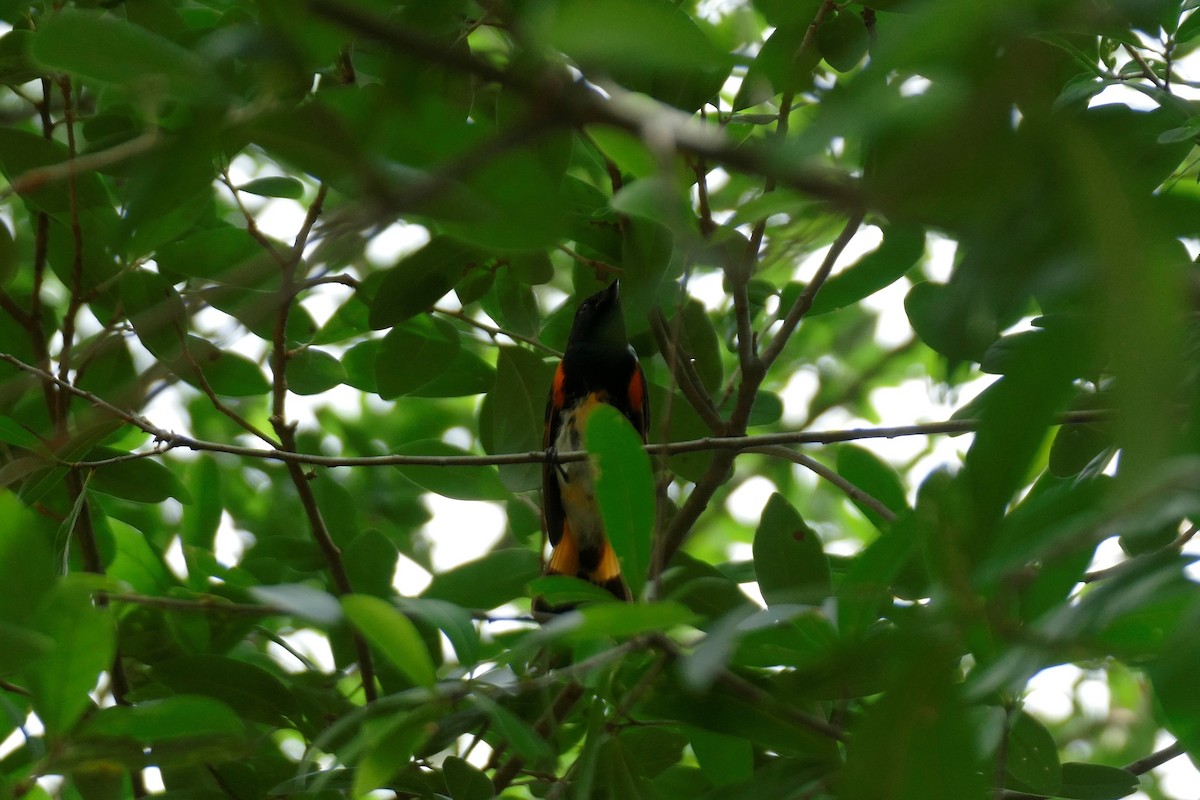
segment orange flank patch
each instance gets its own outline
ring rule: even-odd
[[[573,577],[577,575],[579,568],[579,553],[568,523],[564,519],[561,538],[558,543],[553,549],[550,560],[546,567],[545,572],[549,574],[561,574]]]
[[[603,547],[603,554],[597,568],[589,576],[590,581],[600,585],[604,585],[611,580],[621,578],[621,568],[619,560],[614,550],[609,542],[605,539]]]
[[[628,394],[631,407],[635,413],[640,413],[643,406],[645,391],[645,387],[643,375],[641,369],[636,369],[633,374],[629,383]]]
[[[562,409],[565,404],[565,395],[564,391],[565,373],[561,361],[557,367],[553,380],[552,387],[552,392],[555,409]]]

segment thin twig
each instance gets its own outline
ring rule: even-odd
[[[86,172],[92,172],[118,165],[127,160],[150,151],[159,145],[160,139],[157,129],[104,150],[74,156],[62,162],[29,170],[19,175],[6,187],[0,191],[0,202],[14,195],[25,194],[55,183],[69,180],[71,176]]]
[[[837,260],[853,238],[861,225],[864,217],[863,212],[855,212],[850,215],[845,226],[833,243],[814,276],[788,311],[774,337],[764,350],[762,355],[763,367],[769,369],[782,352],[785,346],[801,320],[811,307],[817,293],[832,270]]]
[[[752,452],[786,459],[809,470],[840,489],[852,500],[870,508],[889,524],[895,521],[896,514],[880,501],[824,464],[791,448],[779,445],[749,448],[742,452]]]
[[[461,310],[435,308],[431,309],[437,313],[459,320],[471,326],[488,333],[493,339],[498,336],[505,336],[516,341],[520,341],[557,358],[562,358],[562,352],[548,346],[538,340],[512,331],[487,324],[474,319]]]

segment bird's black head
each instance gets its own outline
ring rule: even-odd
[[[619,293],[619,280],[615,280],[609,287],[586,298],[577,309],[567,346],[567,350],[614,348],[624,350],[628,344]]]

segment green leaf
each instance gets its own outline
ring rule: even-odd
[[[116,631],[109,612],[93,603],[94,582],[72,576],[61,581],[39,606],[35,622],[38,631],[53,640],[54,647],[26,667],[25,676],[37,714],[51,735],[60,736],[67,733],[93,704],[89,694],[94,688],[102,672],[111,669],[116,650]]]
[[[905,309],[914,330],[924,343],[951,361],[981,361],[987,349],[997,338],[999,326],[993,315],[982,309],[971,308],[957,297],[954,287],[930,282],[915,284],[905,297]]]
[[[281,608],[290,613],[324,627],[330,627],[340,622],[343,618],[342,611],[337,599],[326,592],[305,584],[277,584],[266,586],[258,586],[250,588],[250,593],[260,602]]]
[[[417,685],[431,687],[436,681],[435,667],[425,643],[416,627],[407,617],[386,601],[373,596],[353,594],[342,596],[341,601],[343,611],[353,624],[390,663]]]
[[[574,576],[548,574],[531,581],[528,585],[528,590],[532,596],[541,598],[551,607],[584,603],[598,603],[619,602],[613,594],[602,587]]]
[[[368,528],[357,535],[342,547],[346,571],[352,585],[357,592],[385,598],[393,593],[392,582],[395,575],[399,552],[395,543],[376,528]]]
[[[485,773],[461,758],[450,756],[445,759],[442,764],[443,775],[450,797],[454,800],[490,800],[495,794],[492,782]]]
[[[794,92],[801,88],[811,85],[813,71],[821,59],[821,55],[817,47],[810,46],[801,51],[800,46],[805,39],[816,12],[808,14],[806,18],[781,24],[770,34],[749,68],[733,102],[733,110],[738,111],[769,101],[775,96],[786,91]],[[799,6],[805,3],[795,3]]]
[[[159,503],[171,496],[184,504],[192,503],[192,494],[176,473],[158,461],[148,458],[135,459],[97,467],[88,485],[90,489],[140,503]],[[98,447],[90,451],[84,460],[97,461],[129,454],[106,447]]]
[[[829,564],[820,539],[782,495],[775,492],[768,501],[763,511],[753,546],[755,569],[760,591],[770,606],[789,603],[817,604],[831,592]]]
[[[177,584],[174,577],[170,575],[161,557],[142,532],[125,523],[109,517],[106,522],[116,546],[116,554],[106,569],[106,574],[131,586],[135,592],[151,595],[159,595]],[[89,484],[89,489],[95,486],[94,478]]]
[[[695,109],[715,93],[730,66],[730,57],[712,42],[692,17],[680,8],[663,1],[604,0],[599,2],[570,1],[558,5],[535,20],[535,30],[553,46],[584,67],[613,75],[624,85],[637,91],[642,91],[683,108]]]
[[[230,657],[211,654],[199,654],[174,657],[155,664],[150,671],[151,677],[177,693],[203,695],[225,703],[241,717],[272,726],[285,726],[287,718],[295,713],[295,698],[289,689],[274,675],[262,667]]]
[[[867,52],[869,40],[867,29],[862,18],[850,9],[844,9],[834,12],[824,20],[816,34],[816,43],[822,56],[829,65],[839,72],[846,72],[854,68]]]
[[[170,283],[158,274],[142,269],[133,269],[123,275],[120,282],[120,296],[134,330],[142,344],[156,357],[165,361],[174,361],[182,356],[185,331],[187,330],[187,314],[180,295]]]
[[[11,126],[0,127],[0,169],[11,183],[31,170],[63,163],[68,160],[68,149],[62,142]],[[39,211],[43,211],[70,226],[72,203],[67,181],[41,182],[21,194],[22,199]],[[112,210],[114,200],[96,173],[84,172],[77,176],[75,199],[77,209],[97,212],[100,218],[115,222],[115,214]]]
[[[1140,778],[1126,769],[1103,765],[1077,762],[1064,762],[1062,766],[1062,784],[1056,796],[1073,800],[1118,800],[1134,793],[1140,788]]]
[[[192,52],[139,26],[109,15],[65,9],[40,23],[30,46],[31,55],[45,67],[105,83],[123,84],[145,92],[157,91],[153,83],[165,79],[173,91],[190,96],[200,95],[215,88],[216,80],[207,62]],[[104,53],[104,58],[93,58],[93,53]]]
[[[344,382],[347,377],[346,371],[341,362],[327,352],[314,348],[306,348],[288,358],[287,371],[288,389],[300,395],[314,395],[328,390]]]
[[[648,575],[655,516],[655,496],[653,472],[648,455],[643,448],[641,438],[624,415],[612,406],[601,404],[587,417],[584,439],[595,470],[595,489],[607,536],[621,563],[622,573],[634,597],[639,597]]]
[[[442,600],[464,608],[485,610],[497,607],[516,598],[525,596],[527,584],[542,573],[538,555],[530,550],[513,548],[494,551],[481,558],[435,575],[421,597]]]
[[[1023,711],[1018,711],[1013,715],[1008,735],[1006,768],[1009,774],[1023,785],[1040,794],[1056,795],[1062,784],[1062,771],[1058,755],[1058,748],[1049,730],[1031,715]]]
[[[5,490],[0,490],[0,521],[6,534],[0,537],[0,584],[6,588],[0,594],[0,621],[25,625],[32,622],[33,612],[53,585],[58,566],[51,546],[52,534],[38,516],[19,502],[16,496]]]
[[[228,705],[208,697],[196,695],[179,695],[164,698],[145,700],[131,706],[115,706],[102,709],[84,725],[83,733],[89,735],[116,736],[130,737],[142,743],[151,745],[178,739],[193,739],[215,737],[230,737],[241,738],[245,732],[245,725]]]
[[[464,274],[479,267],[487,255],[481,248],[448,236],[436,236],[417,251],[400,259],[395,266],[383,273],[382,281],[370,305],[369,327],[376,329],[392,327],[430,309],[435,302],[450,291]]]
[[[853,445],[842,445],[837,452],[837,473],[880,502],[894,513],[899,514],[909,509],[901,478],[892,467],[885,463],[869,450]],[[859,510],[881,531],[889,526],[873,509],[852,499]]]
[[[500,480],[496,467],[488,465],[473,466],[399,465],[395,468],[407,478],[422,488],[440,495],[461,500],[502,500],[508,497],[509,493]],[[407,443],[394,448],[393,453],[399,455],[441,457],[461,457],[473,454],[436,439],[429,439]]]
[[[458,397],[483,394],[495,383],[495,368],[472,350],[462,347],[455,357],[441,374],[423,385],[409,392],[409,397]]]
[[[483,694],[474,694],[473,699],[475,704],[485,712],[500,735],[508,743],[528,762],[534,765],[543,763],[554,755],[545,740],[527,723],[511,711],[498,704]]]
[[[623,214],[640,217],[667,225],[671,225],[673,220],[681,220],[689,218],[694,215],[689,205],[677,190],[673,182],[656,174],[626,184],[614,194],[610,202],[613,209]]]
[[[407,394],[440,376],[454,360],[460,348],[459,332],[445,320],[420,315],[395,326],[382,341],[376,357],[375,375],[380,397],[391,399]]]
[[[498,353],[494,383],[480,408],[481,443],[487,453],[518,453],[542,449],[545,398],[550,388],[554,367],[532,351],[514,347],[500,347]],[[540,487],[542,469],[540,464],[503,465],[499,469],[500,478],[506,487],[515,493]]]
[[[190,384],[199,388],[202,384],[200,374],[216,395],[237,397],[248,397],[264,394],[270,390],[271,386],[259,365],[244,356],[228,350],[222,350],[208,340],[190,335],[187,339],[188,357],[175,360],[171,366],[172,370]]]
[[[295,178],[287,176],[271,176],[254,179],[235,188],[239,191],[265,197],[300,200],[303,196],[305,189],[303,183]]]
[[[581,642],[597,639],[627,637],[653,631],[662,632],[681,625],[689,625],[696,621],[696,615],[687,607],[677,602],[663,601],[649,604],[609,603],[591,606],[560,615],[545,624],[537,636],[538,641],[552,640],[566,642]]]
[[[418,712],[380,719],[368,719],[359,731],[357,738],[365,747],[366,751],[356,766],[353,782],[353,797],[362,797],[373,791],[384,787],[407,763],[418,746],[426,739],[428,722],[422,714]]]
[[[35,449],[39,444],[40,440],[36,435],[26,429],[17,421],[5,416],[0,416],[0,441],[25,449]]]
[[[894,283],[916,264],[925,251],[925,237],[923,229],[917,226],[894,224],[884,229],[882,242],[878,248],[862,257],[859,261],[830,277],[815,296],[808,316],[814,316],[849,306]]]
[[[480,636],[473,620],[467,610],[447,601],[430,598],[401,598],[396,601],[402,611],[423,620],[442,631],[453,647],[460,664],[467,667],[475,665],[482,657]]]
[[[228,225],[220,225],[161,246],[154,256],[160,273],[176,283],[188,277],[221,284],[227,287],[263,290],[255,295],[252,303],[235,303],[237,296],[232,294],[210,296],[214,304],[246,322],[249,329],[258,330],[260,326],[250,316],[268,320],[272,333],[279,300],[269,292],[278,286],[279,266],[259,241],[244,229]],[[234,313],[234,305],[254,305],[254,314]]]
[[[748,781],[752,778],[754,770],[754,754],[751,742],[742,738],[722,734],[698,728],[690,728],[687,733],[689,741],[701,768],[716,787],[723,787]]]
[[[891,679],[884,694],[867,708],[864,716],[858,721],[848,747],[838,795],[845,800],[864,800],[887,797],[891,800],[927,800],[931,797],[979,798],[984,796],[983,769],[978,760],[980,733],[969,718],[960,693],[956,666],[946,645],[924,638],[912,638],[904,642],[902,653],[894,653]]]

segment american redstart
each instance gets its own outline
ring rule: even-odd
[[[649,417],[648,396],[644,373],[627,338],[619,293],[619,281],[614,281],[609,287],[583,300],[576,312],[562,360],[556,369],[546,409],[543,446],[548,450],[565,452],[585,449],[584,434],[589,414],[602,402],[621,410],[645,442]],[[621,600],[630,600],[630,593],[621,575],[621,565],[607,537],[595,493],[594,472],[587,460],[564,463],[546,462],[543,466],[543,521],[553,551],[544,573],[576,576],[603,587]],[[567,608],[549,606],[540,598],[534,600],[534,611],[554,613]]]

